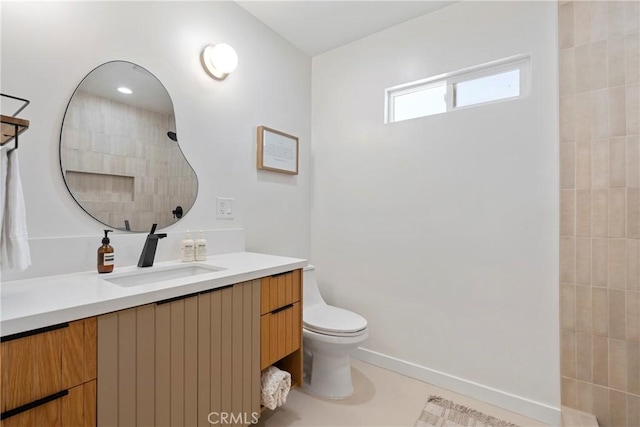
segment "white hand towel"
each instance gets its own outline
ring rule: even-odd
[[[274,366],[270,366],[261,373],[261,404],[266,407],[272,410],[284,404],[291,387],[291,377],[290,373],[281,370]]]
[[[0,209],[2,207],[0,237],[0,247],[2,254],[1,263],[3,268],[7,267],[17,269],[22,271],[31,265],[30,248],[29,250],[25,206],[22,186],[20,178],[18,156],[17,150],[2,150],[0,177]]]

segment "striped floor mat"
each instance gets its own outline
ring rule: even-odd
[[[430,396],[419,418],[413,427],[425,427],[429,426],[446,427],[464,426],[467,427],[519,427],[516,425],[493,417],[459,404],[450,401],[437,396]]]

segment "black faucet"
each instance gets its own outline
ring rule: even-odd
[[[159,239],[167,237],[167,233],[161,233],[155,234],[155,231],[158,224],[154,223],[146,240],[138,263],[138,267],[148,267],[153,266],[154,259],[158,241]]]

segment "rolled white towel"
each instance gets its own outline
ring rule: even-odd
[[[272,410],[283,405],[286,401],[287,396],[291,387],[291,377],[290,373],[281,370],[274,366],[270,366],[263,371],[261,375],[261,404],[266,407]]]

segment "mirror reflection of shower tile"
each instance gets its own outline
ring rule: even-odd
[[[134,183],[133,201],[127,207],[129,214],[127,219],[132,224],[139,224],[139,229],[132,227],[133,231],[147,231],[150,223],[158,223],[161,229],[177,221],[170,213],[179,203],[187,213],[194,202],[197,191],[197,177],[181,151],[178,143],[168,138],[167,131],[177,132],[172,102],[166,90],[155,76],[142,68],[123,61],[114,61],[96,68],[82,81],[69,103],[63,124],[60,150],[63,175],[67,175],[67,170],[107,175],[132,176]],[[144,81],[153,88],[155,100],[142,106],[134,97],[124,98],[109,89],[108,80],[113,72]],[[158,219],[153,219],[153,206],[134,207],[138,200],[147,201],[138,191],[157,191],[171,195],[174,199],[156,203]],[[157,179],[178,180],[188,176],[191,188],[181,192],[165,191],[166,185],[159,185]],[[82,195],[71,194],[86,211],[93,213],[89,207],[82,205],[81,200],[102,198],[106,200],[118,200],[131,199],[131,195],[124,197],[118,188],[117,195],[92,196],[83,191]],[[94,216],[103,223],[113,217],[116,223],[105,222],[114,228],[125,229],[121,215],[112,216],[100,206]],[[145,218],[134,219],[133,216],[144,212]],[[153,185],[143,179],[151,178]],[[96,190],[103,187],[92,185]],[[74,189],[76,184],[67,186]],[[150,217],[152,222],[145,223]]]

